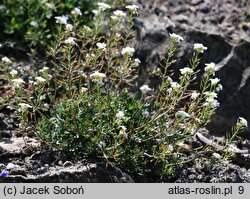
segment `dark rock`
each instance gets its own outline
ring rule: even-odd
[[[221,64],[220,70],[218,71],[217,76],[220,78],[224,88],[219,97],[221,103],[221,107],[217,110],[216,114],[212,119],[212,123],[208,126],[209,130],[213,133],[226,131],[230,132],[232,127],[235,123],[238,117],[244,117],[250,124],[250,112],[247,110],[250,110],[250,59],[247,52],[249,52],[250,48],[250,43],[245,41],[243,44],[234,47],[229,55],[225,59]],[[244,137],[250,138],[250,129],[246,129],[246,134]]]
[[[205,1],[202,0],[191,0],[191,4],[194,5],[198,5],[203,2]]]

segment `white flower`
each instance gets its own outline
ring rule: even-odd
[[[213,78],[215,79],[210,79],[211,83],[211,85],[215,85],[219,83],[220,79],[218,78]]]
[[[221,159],[221,155],[217,153],[214,153],[211,155],[217,159]]]
[[[4,57],[0,60],[2,60],[2,62],[7,63],[12,63],[12,62],[8,57]]]
[[[180,87],[179,83],[175,82],[171,82],[173,83],[169,83],[171,84],[171,88],[176,90],[180,88],[181,86]]]
[[[140,87],[141,92],[144,94],[145,94],[151,90],[151,87],[150,89],[148,85],[144,85]]]
[[[76,7],[71,11],[71,13],[72,15],[77,16],[82,16],[82,13],[80,9]]]
[[[39,26],[37,22],[36,21],[32,21],[31,20],[30,25],[36,28],[40,27]]]
[[[195,100],[199,97],[200,93],[196,92],[194,92],[192,93],[190,98],[193,100]]]
[[[132,12],[132,13],[137,14],[137,12],[139,8],[137,5],[127,5],[125,8]]]
[[[63,24],[65,24],[66,26],[68,18],[67,16],[57,16],[56,18],[55,16],[56,22],[56,23]]]
[[[179,117],[183,119],[187,117],[190,117],[190,115],[184,111],[179,111],[174,115],[177,117]]]
[[[135,49],[130,47],[126,47],[122,49],[122,52],[121,50],[122,55],[126,55],[133,56],[133,55],[135,51]]]
[[[124,19],[122,18],[126,17],[126,13],[120,10],[116,10],[112,13],[115,15],[111,16],[112,19],[117,20]]]
[[[118,111],[117,115],[116,113],[116,118],[120,120],[124,118],[124,112],[122,111]]]
[[[81,87],[80,92],[83,93],[87,92],[88,89],[85,87]]]
[[[104,11],[111,8],[110,5],[109,5],[105,3],[100,2],[96,4],[99,6],[99,10],[102,11]]]
[[[46,79],[42,78],[44,77],[39,76],[37,77],[35,77],[37,83],[41,83],[46,82]]]
[[[117,38],[120,38],[121,36],[121,34],[119,33],[117,33],[115,34]]]
[[[95,45],[99,48],[97,49],[102,49],[104,51],[106,48],[106,44],[104,43],[99,42]]]
[[[207,51],[207,46],[206,48],[203,44],[199,43],[195,43],[194,46],[194,50],[199,53],[203,53],[206,49]]]
[[[66,24],[66,29],[70,31],[74,30],[73,29],[73,26],[70,24]]]
[[[204,102],[204,106],[211,106],[212,108],[216,108],[220,106],[220,104],[216,99],[212,98],[207,98],[205,104]]]
[[[13,68],[10,72],[10,75],[13,77],[18,74],[18,71],[14,69]]]
[[[237,118],[239,119],[238,122],[243,126],[247,128],[248,127],[248,123],[247,120],[242,117]]]
[[[170,95],[173,91],[173,88],[168,88],[167,91]]]
[[[137,57],[134,61],[136,66],[137,68],[141,62]]]
[[[217,98],[217,93],[213,92],[204,92],[206,98],[208,99],[209,98],[213,99]]]
[[[173,83],[173,81],[171,77],[167,77],[168,82],[171,84]]]
[[[41,73],[43,73],[49,70],[49,68],[45,66],[46,67],[44,67],[38,71]]]
[[[185,76],[188,75],[186,76],[192,75],[194,71],[190,68],[186,67],[182,69],[180,69],[181,74]]]
[[[174,33],[171,34],[170,32],[170,39],[174,41],[175,42],[179,43],[184,40],[182,36],[181,38],[181,36]]]
[[[101,73],[97,71],[94,72],[94,73],[90,75],[90,78],[94,80],[94,81],[98,81],[102,80],[107,76],[103,73]]]
[[[220,84],[218,84],[216,88],[217,93],[218,92],[222,90],[223,90],[223,86]]]
[[[100,14],[101,13],[100,10],[92,10],[92,12],[96,15]]]
[[[16,85],[20,85],[26,82],[22,81],[24,80],[20,78],[16,78],[18,79],[13,79],[12,82]]]
[[[66,44],[75,45],[76,43],[75,42],[75,38],[71,37],[70,37],[66,39],[65,42]]]
[[[206,65],[205,69],[204,69],[206,73],[215,75],[215,71],[219,70],[218,69],[215,64],[215,63],[212,62],[208,64],[204,64]]]
[[[19,103],[18,105],[20,106],[22,110],[25,110],[29,108],[32,108],[32,106],[26,103]]]

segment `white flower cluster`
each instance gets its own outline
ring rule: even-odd
[[[204,70],[205,70],[205,71],[208,75],[212,74],[214,76],[216,71],[218,70],[218,69],[215,64],[215,63],[212,62],[208,64],[205,64],[206,66]]]
[[[216,108],[220,106],[220,104],[216,98],[217,98],[217,93],[213,92],[204,92],[205,97],[205,101],[204,106],[208,106],[214,108]]]
[[[68,17],[63,15],[64,16],[57,16],[55,17],[56,21],[56,23],[62,24],[66,25],[68,20]]]
[[[171,83],[171,88],[175,90],[177,90],[181,87],[179,83],[175,82],[171,82],[170,85]]]
[[[76,43],[75,42],[75,38],[73,37],[69,37],[64,41],[66,44],[75,45]]]
[[[25,83],[23,79],[19,78],[15,79],[12,79],[13,84],[14,88],[18,88],[23,84]]]
[[[119,110],[116,115],[116,118],[120,120],[124,119],[124,115],[125,117],[124,112]]]
[[[134,61],[136,67],[138,67],[141,63],[141,62],[137,57]]]
[[[106,76],[104,73],[100,73],[99,71],[96,71],[90,75],[90,78],[95,82],[101,85],[103,83],[103,79],[107,77]]]
[[[187,67],[186,67],[182,69],[180,69],[181,74],[185,76],[189,76],[193,74],[194,72],[191,68]]]
[[[40,73],[44,73],[48,71],[50,69],[48,67],[44,66],[43,68],[39,70]]]
[[[238,123],[244,127],[248,128],[246,127],[248,127],[248,123],[247,120],[242,117],[239,117],[238,119]]]
[[[10,74],[13,78],[14,77],[18,74],[18,71],[14,69],[13,68],[10,72]]]
[[[99,48],[97,49],[100,49],[104,51],[106,50],[106,44],[104,43],[99,42],[95,45]]]
[[[1,59],[3,63],[12,63],[12,62],[8,57],[4,57]]]
[[[66,30],[71,31],[73,30],[73,25],[69,24],[66,24]]]
[[[28,108],[32,108],[32,106],[26,103],[20,103],[18,104],[20,108],[17,110],[20,112],[22,112],[28,109]]]
[[[96,4],[98,5],[100,11],[104,11],[111,8],[110,5],[109,5],[105,3],[100,2]]]
[[[175,42],[177,43],[181,43],[179,42],[184,41],[183,37],[181,37],[181,36],[174,33],[170,34],[170,39]]]
[[[200,93],[198,92],[194,92],[192,93],[190,98],[193,100],[196,100],[200,95]]]
[[[213,78],[215,79],[210,79],[211,85],[213,86],[217,85],[220,81],[220,79],[218,78]]]
[[[117,10],[113,11],[113,16],[112,14],[111,19],[115,20],[119,20],[119,21],[123,19],[127,16],[126,13],[120,10]]]
[[[194,46],[194,50],[198,53],[203,53],[206,49],[207,51],[207,46],[206,48],[203,44],[199,43],[195,43]]]
[[[140,87],[141,92],[144,94],[145,94],[150,91],[151,91],[151,87],[150,89],[148,85],[144,85]]]
[[[177,111],[175,115],[177,118],[185,119],[186,118],[190,117],[190,115],[184,111]]]
[[[69,23],[68,22],[68,16],[64,16],[65,15],[61,16],[57,16],[55,17],[56,21],[56,23],[57,23],[65,25],[66,29],[66,30],[71,31],[73,30],[73,25]],[[82,16],[82,13],[80,9],[76,7],[71,11],[71,14],[76,17],[77,16]]]
[[[38,85],[39,84],[46,82],[46,79],[40,76],[36,77],[35,78],[35,79]]]
[[[76,7],[71,11],[71,14],[74,16],[82,16],[82,13],[80,9]]]
[[[133,55],[135,51],[135,49],[130,47],[126,47],[122,49],[121,54],[124,55],[133,56]]]
[[[39,25],[36,21],[32,21],[31,20],[30,25],[36,28],[40,27],[39,26]]]
[[[132,12],[134,14],[138,14],[138,9],[140,8],[136,5],[127,5],[125,8]]]

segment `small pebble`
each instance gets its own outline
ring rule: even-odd
[[[73,166],[73,163],[69,161],[66,161],[63,165],[63,167],[68,167]]]
[[[6,170],[10,170],[15,168],[16,166],[12,163],[8,163],[7,167],[6,165]]]

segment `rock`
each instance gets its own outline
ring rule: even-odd
[[[65,161],[67,162],[64,162],[63,167],[69,167],[73,166],[73,163],[69,161]]]
[[[29,182],[39,183],[37,182],[56,183],[62,182],[67,183],[106,183],[132,183],[134,182],[132,178],[114,166],[108,165],[105,163],[92,163],[94,164],[80,165],[76,165],[69,168],[58,167],[40,168],[39,173],[43,173],[36,175],[27,174],[27,170],[25,175],[11,175],[7,178],[0,178],[0,182],[20,182],[24,183]],[[48,169],[48,171],[45,170]]]
[[[191,4],[198,6],[198,9],[195,15],[183,6],[178,5],[179,1],[174,2],[170,1],[161,5],[157,3],[153,6],[166,7],[168,11],[159,16],[153,13],[145,15],[139,16],[138,20],[141,22],[142,26],[138,27],[138,56],[142,63],[140,70],[140,78],[139,82],[148,83],[150,79],[151,86],[155,88],[160,81],[153,75],[153,71],[160,65],[161,59],[166,52],[167,45],[169,40],[169,33],[173,32],[179,34],[184,37],[185,42],[181,43],[180,47],[177,52],[175,57],[177,62],[168,69],[175,71],[175,80],[178,77],[180,68],[187,66],[188,60],[192,54],[193,44],[198,42],[203,44],[208,47],[201,60],[200,69],[203,70],[205,63],[215,62],[219,66],[219,70],[215,75],[222,80],[223,90],[219,95],[220,107],[212,118],[212,122],[207,127],[212,134],[221,135],[225,135],[226,132],[230,132],[238,117],[244,117],[250,124],[250,59],[249,55],[250,49],[250,33],[247,37],[244,32],[249,30],[239,30],[238,25],[241,20],[241,9],[245,10],[245,1],[243,0],[239,5],[232,0],[227,1],[227,3],[217,2],[213,5],[208,1],[191,1]],[[243,136],[250,138],[250,129],[248,128]],[[199,10],[199,8],[207,10],[209,7],[209,14],[205,14]],[[203,25],[200,19],[202,19],[208,23]],[[222,29],[218,30],[218,23],[220,23]],[[179,12],[176,7],[183,12]],[[231,41],[227,40],[231,37]]]
[[[39,146],[38,142],[35,139],[29,138],[26,141],[22,138],[11,138],[9,139],[5,139],[5,140],[0,142],[0,152],[3,153],[21,153],[24,148],[28,146],[32,148],[35,147]]]
[[[7,170],[10,170],[15,168],[16,166],[12,163],[8,163],[8,165],[6,167]]]
[[[250,110],[250,59],[247,52],[249,52],[250,48],[250,42],[245,41],[241,44],[233,47],[230,53],[221,64],[220,70],[217,72],[217,76],[221,79],[222,84],[224,88],[219,96],[219,100],[221,103],[221,107],[217,110],[216,114],[212,119],[212,123],[208,126],[209,130],[213,133],[225,131],[230,132],[233,125],[235,125],[236,121],[239,117],[244,117],[250,124],[250,112],[247,110]],[[250,138],[250,129],[248,128],[243,136]]]

